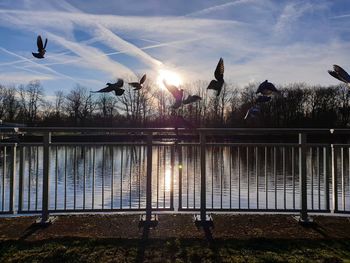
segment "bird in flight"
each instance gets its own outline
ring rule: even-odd
[[[90,91],[93,93],[106,93],[114,91],[116,96],[122,96],[125,90],[123,89],[122,89],[124,82],[122,79],[117,79],[119,80],[115,83],[111,84],[112,83],[106,83],[107,87],[104,88],[97,91]]]
[[[341,67],[337,65],[333,65],[333,72],[332,70],[328,70],[328,73],[335,78],[349,85],[350,87],[350,77],[348,73]]]
[[[271,98],[270,96],[259,95],[261,96],[258,96],[258,98],[256,98],[255,102],[258,103],[263,103],[268,102],[272,99]]]
[[[221,57],[214,72],[214,76],[216,80],[212,80],[209,84],[207,88],[208,89],[212,89],[217,91],[217,96],[219,96],[223,86],[224,82],[223,76],[224,72],[224,63],[222,58]]]
[[[260,107],[258,106],[254,106],[250,108],[249,108],[244,118],[244,120],[245,120],[250,117],[251,118],[255,118],[258,113],[260,113]]]
[[[188,95],[188,97],[181,102],[184,104],[184,105],[196,102],[202,99],[200,96],[196,95]]]
[[[38,35],[37,40],[38,53],[36,53],[32,52],[32,55],[37,58],[40,59],[44,58],[44,56],[46,52],[46,48],[48,40],[46,37],[45,42],[45,43],[44,45],[42,39],[40,35]]]
[[[134,90],[140,90],[143,86],[144,81],[145,83],[146,78],[146,74],[144,74],[140,80],[139,82],[129,82],[128,84],[132,86],[133,88],[134,86]]]
[[[175,99],[175,103],[171,106],[171,108],[176,109],[180,107],[182,103],[183,95],[184,92],[183,89],[178,89],[176,86],[168,84],[164,79],[163,82],[163,83],[167,90],[172,94]]]
[[[266,96],[267,95],[272,95],[274,93],[280,93],[272,83],[267,80],[266,80],[260,84],[256,92],[256,94],[261,93],[261,94]]]

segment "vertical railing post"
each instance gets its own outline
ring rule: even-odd
[[[42,216],[39,224],[43,224],[50,223],[49,218],[49,170],[50,154],[49,149],[50,151],[51,137],[51,132],[48,132],[44,134],[43,143],[43,181],[42,202]]]
[[[306,224],[311,222],[311,220],[308,216],[307,209],[307,177],[306,156],[306,145],[307,137],[305,133],[299,133],[299,172],[300,180],[301,208],[299,222],[303,224]]]
[[[182,153],[182,149],[181,145],[177,145],[178,149],[178,159],[179,165],[178,169],[179,177],[178,176],[179,184],[179,189],[178,193],[179,197],[178,202],[178,209],[181,210],[182,208],[182,180],[183,162]]]
[[[202,131],[200,134],[200,150],[201,170],[201,192],[200,190],[201,195],[200,204],[201,204],[200,213],[201,222],[204,223],[205,223],[206,219],[206,163],[205,148],[206,138],[204,133]]]
[[[10,194],[9,207],[9,211],[13,213],[16,211],[14,211],[15,197],[15,184],[16,166],[16,148],[17,144],[14,144],[11,149],[11,159],[10,184]]]
[[[336,153],[336,149],[332,143],[331,148],[331,162],[332,180],[332,195],[333,213],[337,212],[338,210],[338,191],[337,172],[337,164]]]
[[[200,131],[200,167],[200,185],[201,183],[200,192],[200,214],[199,216],[195,215],[195,223],[197,226],[207,227],[212,225],[213,224],[212,219],[209,215],[207,218],[206,209],[206,135],[204,131]]]
[[[329,153],[331,149],[332,148],[324,147],[323,150],[323,165],[324,183],[324,193],[325,209],[326,211],[330,211],[330,202],[329,183],[329,175],[331,172],[331,168],[330,170],[331,164],[329,157],[330,155]]]
[[[147,167],[146,182],[147,180],[146,187],[146,221],[149,222],[151,221],[152,207],[152,134],[148,134],[147,137]]]
[[[175,145],[172,145],[171,148],[171,171],[170,188],[170,209],[173,210],[174,210],[174,174],[175,156]]]
[[[22,212],[23,198],[23,188],[24,170],[24,146],[20,146],[19,149],[19,173],[18,194],[18,213],[20,213]]]

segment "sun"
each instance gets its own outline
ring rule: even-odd
[[[167,82],[166,83],[176,86],[178,86],[182,84],[182,80],[180,76],[180,75],[173,71],[162,69],[161,69],[158,71],[157,84],[161,89],[165,89],[165,87],[163,83],[163,80]]]

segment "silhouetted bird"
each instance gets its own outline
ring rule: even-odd
[[[134,86],[134,90],[140,90],[143,86],[144,81],[145,83],[146,78],[146,74],[144,74],[142,78],[141,78],[139,82],[129,82],[128,84],[132,86],[133,88]]]
[[[260,93],[264,95],[271,95],[273,93],[280,93],[272,83],[268,82],[268,80],[266,80],[260,84],[256,92],[256,94]]]
[[[181,102],[184,104],[184,105],[196,102],[202,99],[200,96],[196,95],[188,95],[188,97]]]
[[[333,67],[334,71],[330,70],[328,70],[328,73],[335,78],[349,85],[350,85],[350,77],[349,75],[344,69],[337,65],[333,65]]]
[[[220,58],[220,59],[215,70],[214,75],[216,80],[212,80],[209,84],[207,88],[208,89],[213,89],[217,91],[217,96],[219,96],[223,86],[224,82],[223,76],[224,72],[224,63],[222,58]]]
[[[178,89],[176,86],[167,84],[165,80],[163,80],[163,82],[168,91],[172,94],[175,99],[175,103],[171,106],[171,108],[176,109],[180,107],[182,103],[183,95],[183,89]]]
[[[118,81],[117,82],[113,84],[109,83],[105,84],[108,86],[105,88],[101,89],[97,91],[92,91],[90,92],[97,93],[105,93],[114,91],[116,96],[121,96],[124,92],[125,90],[120,87],[123,87],[124,81],[122,79],[118,79]]]
[[[263,103],[268,102],[272,99],[271,98],[270,96],[266,96],[262,95],[263,96],[258,96],[258,98],[254,101],[257,103]]]
[[[42,39],[40,35],[38,35],[37,40],[38,53],[33,53],[32,51],[32,55],[37,58],[40,59],[44,58],[44,56],[46,52],[46,47],[48,40],[46,37],[45,43],[43,46],[43,42]]]
[[[170,107],[173,109],[179,109],[177,108],[181,107],[182,103],[182,101],[177,101],[176,99],[175,103]]]
[[[245,121],[248,117],[256,118],[254,117],[256,117],[256,113],[257,115],[260,111],[260,107],[256,106],[252,106],[254,107],[249,108],[244,118]]]

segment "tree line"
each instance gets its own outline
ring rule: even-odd
[[[200,102],[184,106],[176,110],[170,109],[174,99],[166,89],[161,89],[155,84],[150,81],[140,90],[136,91],[126,85],[124,96],[117,97],[113,94],[95,94],[85,87],[77,85],[68,92],[58,91],[52,96],[46,96],[43,85],[38,81],[34,80],[25,85],[0,85],[0,119],[4,122],[19,123],[31,126],[82,126],[129,127],[269,127],[350,127],[350,90],[347,86],[340,84],[336,86],[311,86],[304,83],[295,83],[283,86],[277,85],[281,93],[273,97],[271,101],[260,105],[260,115],[243,120],[247,110],[255,104],[256,92],[259,83],[251,83],[243,88],[239,88],[229,82],[225,83],[221,95],[217,97],[214,92],[206,89],[208,83],[204,81],[196,81],[182,86],[184,90],[202,97]]]

